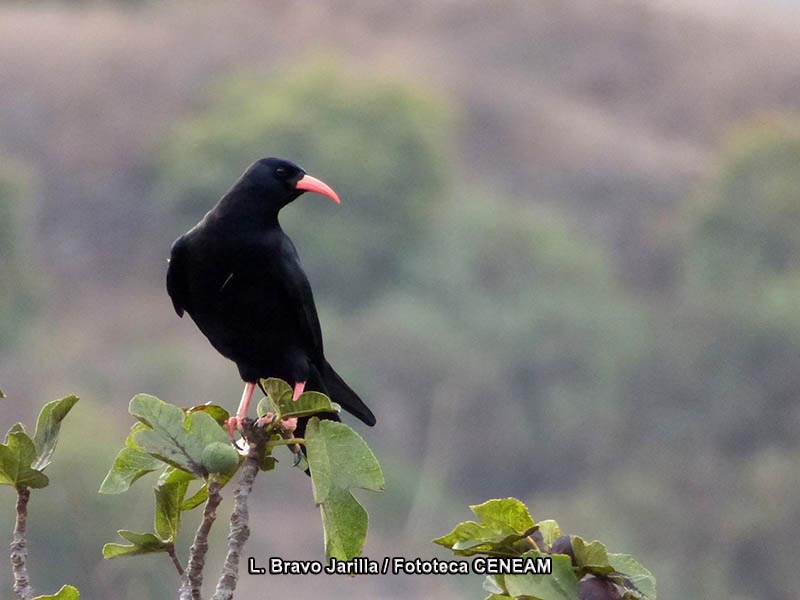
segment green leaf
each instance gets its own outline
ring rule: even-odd
[[[544,543],[548,549],[550,548],[555,540],[562,535],[559,525],[555,520],[546,520],[538,522],[539,531],[542,535]]]
[[[296,417],[305,417],[323,413],[336,413],[341,411],[341,407],[337,404],[332,402],[326,395],[318,392],[309,391],[300,395],[297,400],[293,400],[293,388],[283,380],[275,378],[261,380],[267,396],[260,401],[257,408],[257,413],[260,418],[269,413],[277,413],[281,419]]]
[[[516,534],[508,535],[504,532],[500,533],[485,526],[472,521],[467,521],[458,524],[450,533],[432,541],[438,544],[449,548],[458,556],[468,556],[492,551],[504,547],[508,549],[508,545],[523,537]]]
[[[263,417],[270,412],[273,416],[279,413],[278,408],[271,398],[267,397],[263,397],[258,403],[256,411],[259,418]]]
[[[281,400],[287,396],[290,400],[294,392],[292,388],[287,382],[277,378],[270,378],[266,379],[262,379],[261,383],[269,398],[277,405]]]
[[[520,513],[506,511],[511,505],[507,503],[504,509],[502,504],[497,504],[486,506],[488,503],[471,507],[479,518],[486,518],[491,525],[477,523],[473,521],[460,522],[449,534],[433,540],[433,542],[451,549],[456,555],[467,556],[484,553],[498,552],[519,554],[519,550],[512,547],[514,543],[528,536],[536,530],[536,526],[532,525],[522,532],[518,528],[534,521],[528,516],[528,520]],[[500,509],[498,513],[507,515],[508,519],[494,515],[493,509]],[[487,514],[483,507],[489,510]],[[505,502],[503,501],[489,501],[493,502]]]
[[[531,535],[537,528],[525,505],[515,498],[489,500],[481,504],[469,506],[481,523],[470,521],[460,523],[448,534],[432,541],[451,549],[456,555],[467,556],[490,552],[519,553],[512,547],[513,543]]]
[[[258,451],[256,457],[258,464],[260,470],[265,471],[273,470],[278,461],[272,455],[272,449],[268,448],[267,445],[262,445],[257,449]],[[280,439],[280,435],[273,434],[271,438]]]
[[[134,482],[146,474],[160,468],[163,464],[160,460],[140,450],[125,447],[118,454],[111,468],[102,483],[99,492],[103,494],[119,494],[127,491]]]
[[[328,496],[325,502],[320,504],[320,509],[323,525],[325,550],[327,559],[334,557],[340,560],[349,560],[360,555],[366,540],[368,525],[368,514],[353,495],[345,489],[335,488]]]
[[[177,407],[145,394],[141,394],[132,398],[129,409],[130,413],[150,428],[137,431],[133,434],[133,442],[146,452],[173,466],[193,473],[198,476],[204,476],[206,472],[202,464],[203,451],[208,444],[216,442],[229,443],[228,435],[212,416],[204,412],[194,412],[185,417],[183,411]]]
[[[323,503],[332,489],[360,488],[376,491],[382,491],[384,484],[383,474],[376,458],[359,434],[343,423],[313,418],[308,423],[305,435],[309,466],[312,472],[312,481],[316,504]]]
[[[310,391],[300,395],[296,401],[292,400],[291,396],[284,396],[277,404],[282,419],[293,417],[303,417],[315,415],[321,413],[334,413],[341,409],[325,395],[317,392]]]
[[[272,455],[266,455],[260,458],[258,466],[261,471],[270,471],[274,469],[278,462]]]
[[[652,573],[637,561],[630,555],[626,554],[612,553],[608,553],[608,558],[610,563],[614,570],[622,576],[622,585],[629,589],[637,592],[643,600],[656,600],[656,581]]]
[[[34,600],[79,600],[80,595],[77,589],[70,585],[65,585],[54,595],[40,595],[32,599]]]
[[[142,451],[142,449],[134,442],[134,437],[138,432],[150,429],[147,425],[141,422],[136,422],[138,423],[133,424],[125,441],[125,446],[132,449]]]
[[[181,511],[186,511],[191,510],[201,505],[206,502],[208,496],[207,489],[207,484],[203,484],[199,490],[181,504]]]
[[[579,536],[570,536],[576,564],[580,569],[581,577],[587,573],[603,576],[614,571],[614,567],[610,564],[607,550],[604,544],[595,540],[588,544]]]
[[[564,555],[548,555],[536,550],[530,550],[522,555],[523,557],[542,558],[550,556],[552,561],[552,573],[548,575],[531,573],[522,575],[504,575],[504,582],[508,594],[514,598],[525,597],[535,598],[541,600],[576,600],[578,596],[578,580],[574,572],[570,558]]]
[[[509,533],[526,534],[535,524],[526,507],[522,502],[515,498],[507,498],[503,499],[492,499],[478,505],[471,505],[470,508],[481,523],[496,531],[509,531]]]
[[[498,595],[502,596],[506,592],[503,581],[503,575],[487,575],[484,579],[482,586],[482,588],[493,596]]]
[[[124,539],[132,543],[129,545],[125,545],[114,543],[105,544],[102,549],[103,557],[107,559],[115,558],[119,556],[130,555],[128,556],[153,553],[166,552],[171,545],[171,543],[160,539],[155,535],[151,533],[139,533],[127,530],[118,530],[118,534]]]
[[[48,485],[49,481],[46,475],[38,470],[31,468],[31,465],[37,456],[35,444],[28,434],[16,426],[8,433],[5,444],[0,444],[0,484],[12,485],[19,489],[27,487],[32,488],[42,488]]]
[[[257,406],[257,416],[262,417],[269,413],[275,414],[280,412],[279,404],[282,400],[287,401],[291,401],[293,395],[293,391],[291,386],[283,380],[276,378],[261,379],[261,384],[265,391],[267,396],[260,401]]]
[[[380,466],[371,450],[357,433],[344,424],[327,420],[321,421],[315,417],[308,422],[305,435],[308,462],[311,474],[315,501],[320,506],[325,536],[326,557],[348,560],[360,555],[366,536],[368,521],[367,514],[349,490],[353,488],[360,488],[378,491],[383,489],[384,479]]]
[[[220,406],[208,403],[201,405],[193,406],[186,411],[187,415],[195,412],[202,411],[209,415],[221,426],[225,426],[230,416],[229,412],[224,408]]]
[[[494,594],[490,594],[485,600],[515,600],[509,596],[503,595]]]
[[[35,469],[42,470],[50,464],[56,445],[60,429],[61,422],[79,399],[77,396],[72,395],[49,402],[43,407],[39,414],[33,439],[37,454],[36,459],[31,466]]]
[[[160,478],[155,490],[156,502],[154,524],[156,534],[162,539],[174,541],[177,537],[180,525],[182,506],[189,483],[196,478],[191,474],[178,469],[170,469]]]

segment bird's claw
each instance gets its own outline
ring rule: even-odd
[[[276,425],[280,430],[291,434],[296,430],[297,424],[297,417],[291,417],[283,420]],[[260,426],[265,426],[273,423],[277,417],[273,412],[269,412],[257,419],[257,424]]]
[[[243,427],[244,417],[236,416],[229,417],[227,422],[227,426],[231,442],[238,451],[244,449],[238,443],[235,436],[235,431],[242,431]]]
[[[294,437],[294,432],[297,427],[297,417],[291,417],[283,420],[276,424],[276,428],[286,435],[290,439]],[[268,412],[257,420],[257,425],[262,426],[269,425],[275,421],[277,415],[271,412]],[[300,451],[300,447],[299,444],[295,444],[289,447],[294,454],[299,455]]]
[[[256,422],[258,426],[266,426],[272,423],[276,417],[275,413],[268,412],[263,416],[258,418]]]
[[[237,450],[242,450],[237,441],[235,435],[236,430],[242,431],[246,413],[242,414],[242,410],[246,411],[249,400],[252,384],[247,384],[245,390],[239,412],[234,416],[229,417],[227,424],[229,435],[232,443]],[[275,427],[289,438],[293,438],[297,425],[298,419],[294,417],[281,420]],[[260,417],[256,420],[256,425],[262,427],[272,424],[278,416],[274,413],[268,411],[264,416]],[[295,385],[295,400],[303,391],[305,382]],[[300,452],[300,448],[298,444],[294,444],[290,449],[296,454]]]

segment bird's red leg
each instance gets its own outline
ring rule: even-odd
[[[246,417],[256,384],[250,382],[246,382],[242,397],[237,412],[235,416],[229,418],[227,423],[230,436],[232,441],[234,440],[234,433],[236,429],[241,430],[243,421]]]
[[[297,418],[288,418],[283,421],[283,428],[290,433],[293,433],[296,428],[297,424]],[[298,382],[294,385],[293,400],[295,402],[304,391],[306,381]]]
[[[284,420],[281,424],[282,428],[287,432],[289,438],[294,438],[294,432],[297,426],[297,417],[293,417]],[[297,401],[297,400],[303,392],[305,387],[306,381],[298,382],[294,385],[293,401]],[[300,446],[297,444],[290,446],[291,451],[298,456],[298,462],[300,459]]]

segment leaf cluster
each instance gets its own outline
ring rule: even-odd
[[[525,574],[487,575],[483,588],[490,593],[487,600],[511,600],[517,598],[529,600],[573,600],[588,598],[599,600],[656,600],[655,579],[649,571],[629,555],[608,552],[606,546],[598,541],[587,542],[580,537],[563,535],[556,521],[550,519],[536,523],[522,502],[514,498],[492,500],[470,507],[478,520],[459,523],[451,532],[432,541],[452,550],[456,556],[484,555],[488,556],[534,558],[551,558],[552,572],[548,574]]]
[[[70,395],[63,398],[46,403],[38,415],[34,434],[31,438],[23,423],[16,423],[7,432],[4,443],[0,445],[0,484],[12,486],[20,493],[27,490],[43,488],[49,486],[49,478],[42,472],[50,465],[57,443],[62,421],[79,400],[78,396]],[[70,585],[64,585],[55,595],[39,595],[32,600],[78,600],[80,595],[77,589]],[[6,397],[0,389],[0,398]]]
[[[165,552],[172,553],[180,527],[181,514],[202,504],[207,498],[208,478],[213,475],[224,485],[231,479],[236,469],[223,473],[212,473],[208,466],[209,448],[221,446],[236,454],[223,427],[229,416],[226,410],[212,404],[183,409],[146,394],[138,394],[130,402],[129,411],[138,421],[132,428],[99,490],[103,494],[119,494],[127,491],[135,481],[151,472],[161,471],[154,490],[155,498],[154,533],[143,533],[122,529],[117,532],[128,544],[110,543],[103,546],[103,557],[108,558]],[[195,481],[202,483],[192,495],[188,493],[190,484]],[[238,467],[242,458],[237,456],[234,467]]]
[[[231,480],[244,460],[244,455],[236,454],[223,427],[230,415],[225,409],[211,404],[182,409],[147,394],[139,394],[131,400],[129,412],[137,419],[100,488],[100,493],[115,494],[126,492],[136,480],[151,472],[161,471],[155,487],[154,533],[140,533],[124,529],[117,532],[128,544],[110,543],[103,547],[104,558],[166,552],[172,554],[181,523],[181,513],[203,504],[208,496],[208,482],[213,476],[223,486]],[[368,521],[366,512],[349,490],[353,488],[383,490],[384,478],[376,458],[359,435],[343,423],[319,419],[316,415],[338,413],[341,408],[322,393],[306,392],[294,400],[292,387],[283,380],[271,378],[260,382],[267,395],[257,405],[259,421],[245,420],[244,438],[258,450],[258,467],[265,472],[273,469],[277,462],[271,453],[278,445],[305,446],[316,502],[320,507],[324,529],[326,556],[346,560],[359,555],[365,542]],[[292,438],[279,426],[284,419],[311,417],[303,439]],[[232,467],[219,474],[210,463],[211,459]],[[219,454],[233,452],[238,458],[231,464]],[[189,487],[196,481],[202,485],[190,495]]]
[[[37,419],[36,428],[32,438],[22,423],[17,423],[10,428],[6,435],[4,443],[0,445],[0,484],[10,485],[19,490],[27,488],[45,488],[50,481],[43,471],[51,462],[59,435],[61,422],[79,399],[75,396],[71,395],[60,399],[49,402],[42,409]]]

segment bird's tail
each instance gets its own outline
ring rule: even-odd
[[[371,411],[359,397],[345,382],[336,372],[326,360],[321,375],[322,382],[328,394],[333,401],[338,403],[346,410],[358,418],[369,426],[374,426],[377,420]]]
[[[374,426],[376,422],[375,416],[352,389],[348,386],[327,361],[325,361],[322,374],[312,367],[306,389],[323,392],[349,412],[369,426]],[[309,417],[300,417],[297,422],[297,427],[295,431],[295,437],[304,437]],[[322,419],[340,421],[339,415],[335,413],[323,413],[316,416]],[[304,457],[307,453],[305,445],[300,445]],[[306,474],[310,476],[310,471],[306,469]]]

